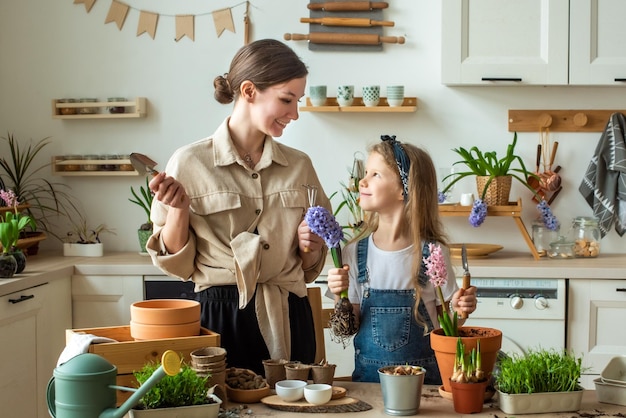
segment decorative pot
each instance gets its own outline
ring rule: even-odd
[[[14,256],[8,253],[0,253],[0,278],[9,278],[13,277],[17,269],[17,262]]]
[[[9,252],[9,254],[13,255],[17,263],[17,268],[15,274],[18,274],[25,270],[26,264],[26,257],[23,251],[14,248],[13,246],[13,251]]]
[[[490,381],[486,380],[482,382],[466,383],[461,383],[454,381],[450,381],[454,407],[455,412],[462,414],[480,413],[483,409],[484,399],[486,388],[489,382]]]
[[[103,256],[103,243],[91,243],[87,244],[73,243],[63,243],[63,256],[74,256],[95,257],[99,257]]]
[[[422,391],[426,370],[421,367],[421,372],[414,374],[393,374],[385,373],[385,370],[398,368],[395,366],[386,366],[378,370],[380,381],[384,407],[384,412],[389,415],[399,416],[414,415],[418,414],[419,410]]]
[[[336,364],[326,364],[322,365],[316,364],[318,365],[312,365],[311,372],[311,377],[315,385],[319,383],[332,385],[334,378],[336,368]]]
[[[289,363],[285,365],[286,379],[291,380],[297,380],[308,381],[310,372],[312,366],[307,364],[297,363]]]
[[[285,359],[267,359],[262,362],[264,367],[265,377],[268,383],[272,389],[275,387],[275,383],[282,380],[286,380],[286,372],[285,365],[289,363],[289,361]]]
[[[150,236],[152,235],[153,231],[151,230],[146,230],[138,229],[138,237],[140,249],[141,254],[142,253],[147,253],[146,246],[146,244]]]
[[[489,206],[503,206],[509,204],[509,198],[513,177],[509,175],[507,176],[499,176],[494,178],[487,188],[483,201]],[[485,186],[489,180],[490,176],[476,176],[476,180],[478,196],[480,198],[485,190]]]
[[[502,345],[502,331],[493,328],[468,326],[466,327],[459,327],[458,331],[464,345],[466,354],[476,347],[478,339],[480,342],[480,347],[482,359],[482,366],[488,381],[495,365],[497,355]],[[458,337],[446,336],[442,328],[431,331],[430,338],[431,347],[435,353],[436,358],[445,391],[451,393],[450,379],[453,369]]]
[[[498,390],[499,407],[505,414],[522,414],[545,413],[567,412],[576,411],[580,409],[583,393],[583,389],[575,391],[567,392],[551,392],[515,394],[504,393]]]

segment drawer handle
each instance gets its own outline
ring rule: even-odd
[[[619,292],[626,292],[626,288],[616,288],[616,291]]]
[[[522,82],[522,78],[512,77],[513,78],[507,77],[482,77],[481,80],[484,81],[492,81],[496,82],[501,81],[518,82]]]
[[[9,302],[13,304],[19,303],[30,299],[33,299],[35,296],[31,294],[32,295],[23,295],[18,299],[9,299]]]

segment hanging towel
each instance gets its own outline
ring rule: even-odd
[[[610,117],[605,129],[597,145],[596,149],[579,188],[580,192],[593,210],[594,216],[598,219],[602,238],[609,232],[611,225],[615,222],[615,230],[621,237],[626,231],[626,142],[625,138],[626,126],[626,116],[620,113],[614,113]]]
[[[89,346],[93,343],[102,343],[117,342],[116,340],[104,337],[102,337],[90,334],[79,333],[75,333],[67,344],[60,356],[57,362],[57,367],[66,362],[77,355],[88,352]]]

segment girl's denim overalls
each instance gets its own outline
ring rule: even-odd
[[[412,312],[415,300],[415,290],[370,289],[369,284],[369,276],[366,264],[369,238],[364,238],[357,243],[358,282],[364,286],[360,308],[361,312],[360,328],[354,339],[355,353],[355,367],[352,377],[352,381],[371,382],[379,382],[378,368],[389,365],[417,365],[426,369],[425,384],[441,384],[441,379],[434,353],[430,346],[430,335],[424,336],[424,328],[417,323]],[[433,330],[433,324],[422,300],[420,300],[418,309],[429,330]],[[425,287],[427,280],[423,263],[420,273],[420,285]],[[427,242],[422,251],[424,258],[429,255]]]

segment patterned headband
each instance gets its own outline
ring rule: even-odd
[[[400,142],[395,140],[396,136],[394,135],[391,136],[387,135],[381,135],[381,140],[392,145],[396,162],[399,172],[401,180],[403,187],[403,191],[404,201],[407,202],[408,198],[408,177],[410,166],[410,161],[406,153],[402,147]]]

